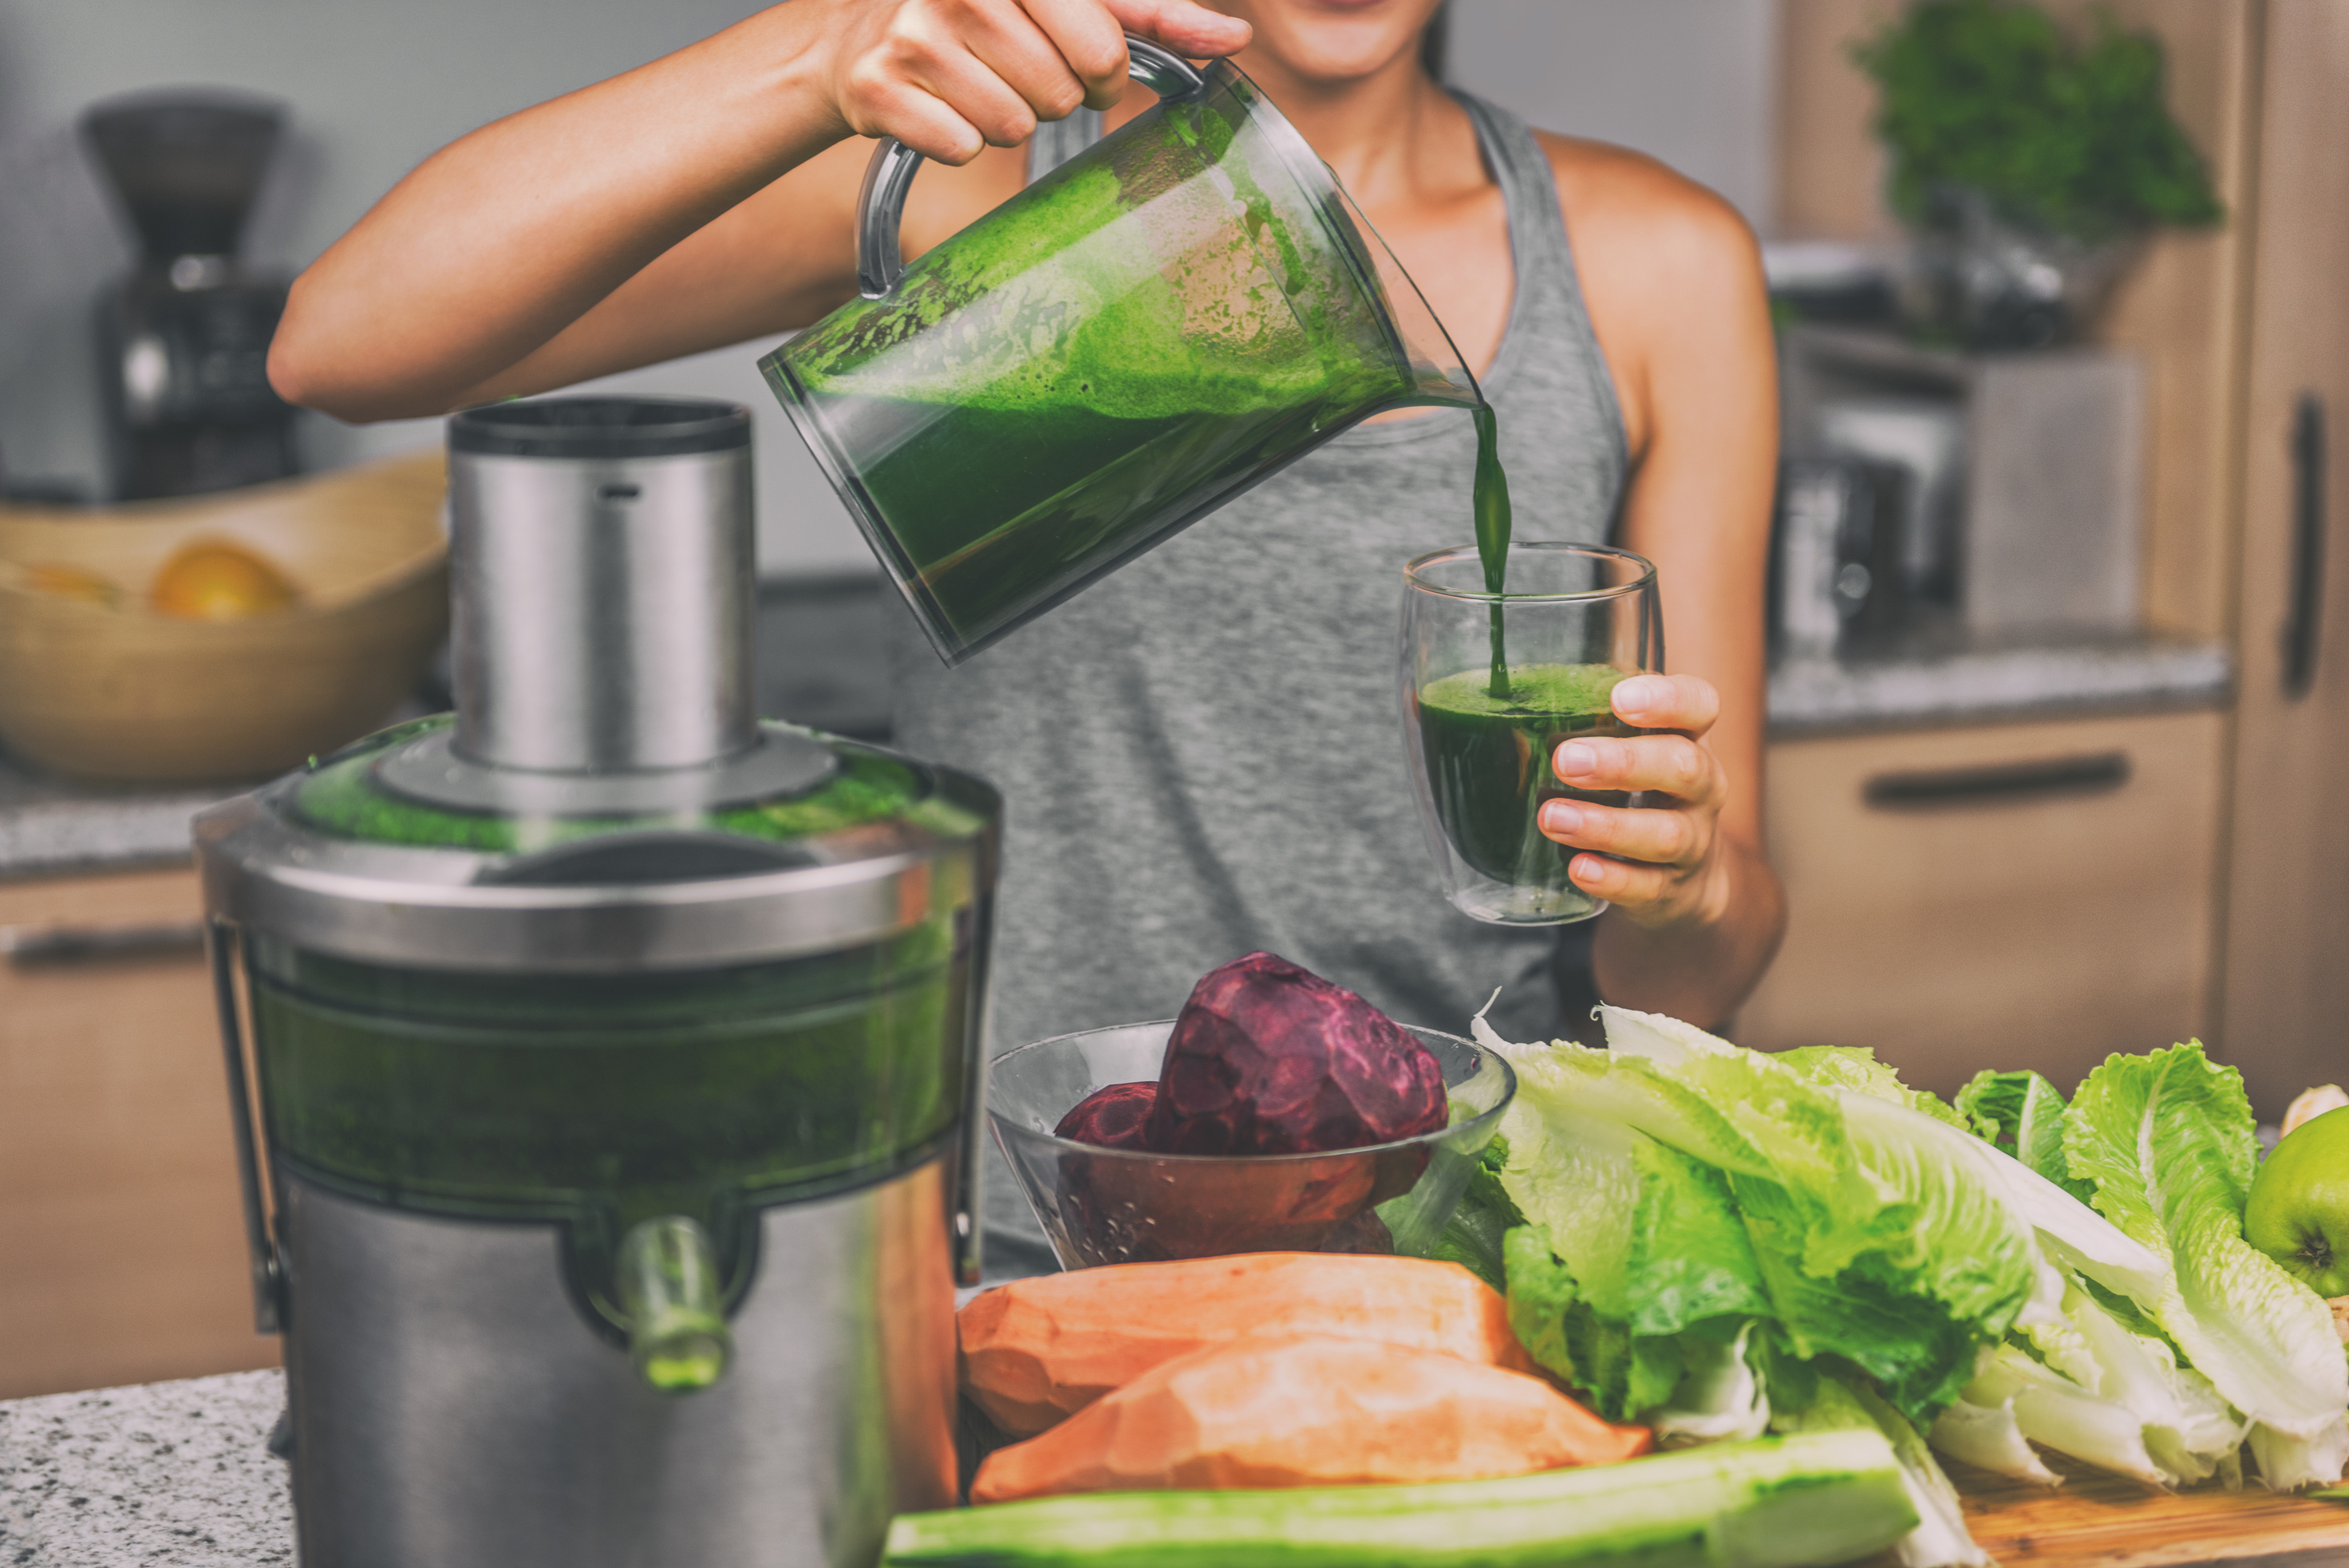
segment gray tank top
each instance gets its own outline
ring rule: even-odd
[[[1470,542],[1474,433],[1465,411],[1444,410],[1350,431],[959,668],[943,669],[906,615],[896,628],[895,744],[988,777],[1006,796],[1006,834],[992,988],[995,1051],[1069,1032],[1174,1015],[1203,972],[1250,950],[1268,949],[1354,991],[1401,1021],[1460,1033],[1497,986],[1496,1026],[1510,1038],[1550,1038],[1560,1013],[1557,932],[1487,926],[1455,911],[1444,898],[1407,776],[1397,679],[1402,564],[1418,554]],[[1495,407],[1519,538],[1604,542],[1611,532],[1628,458],[1616,392],[1587,317],[1548,159],[1521,119],[1463,94],[1506,208],[1516,284],[1502,345],[1483,387]],[[998,1150],[988,1147],[985,1200],[990,1279],[1056,1266]]]

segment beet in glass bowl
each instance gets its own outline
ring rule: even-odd
[[[1456,1036],[1403,1024],[1434,1055],[1442,1068],[1454,1118],[1448,1127],[1409,1139],[1350,1149],[1292,1155],[1205,1156],[1105,1148],[1053,1137],[1053,1128],[1081,1100],[1108,1085],[1158,1078],[1173,1020],[1067,1034],[1015,1049],[990,1064],[986,1102],[996,1137],[1064,1268],[1270,1251],[1432,1252],[1516,1088],[1514,1072],[1500,1057]]]

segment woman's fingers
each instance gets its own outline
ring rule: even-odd
[[[1709,682],[1696,676],[1644,674],[1624,680],[1612,690],[1611,705],[1617,717],[1640,729],[1676,731],[1700,737],[1718,720],[1720,706],[1719,691]]]
[[[851,14],[835,61],[835,103],[842,119],[861,135],[893,135],[926,157],[953,165],[967,163],[988,144],[1014,147],[1031,135],[1040,120],[1061,119],[1085,103],[1105,109],[1120,100],[1127,68],[1126,31],[1154,37],[1181,54],[1218,57],[1246,46],[1248,25],[1186,0],[875,0]]]
[[[1625,738],[1588,737],[1562,742],[1552,754],[1553,770],[1559,782],[1574,789],[1596,793],[1641,791],[1661,793],[1687,805],[1717,805],[1726,787],[1718,762],[1699,742],[1680,734],[1653,734]]]
[[[1081,87],[1081,99],[1056,113],[1047,105],[1031,100],[1040,119],[1057,119],[1083,104],[1099,109],[1112,108],[1121,99],[1129,76],[1124,25],[1099,0],[1021,0],[1024,8]]]
[[[1684,878],[1675,868],[1624,862],[1591,853],[1576,856],[1568,867],[1568,877],[1577,887],[1621,909],[1637,909],[1671,900],[1681,892]]]
[[[1691,866],[1702,862],[1711,848],[1710,815],[1687,811],[1616,808],[1562,799],[1545,804],[1538,825],[1545,836],[1561,844],[1642,862],[1666,866]]]
[[[1191,0],[1106,0],[1107,9],[1117,17],[1124,30],[1154,39],[1177,54],[1196,57],[1218,57],[1237,53],[1249,43],[1252,29],[1247,22],[1207,8]]]

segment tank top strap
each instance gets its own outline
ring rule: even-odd
[[[1453,94],[1470,115],[1488,169],[1504,194],[1517,286],[1548,306],[1564,302],[1578,321],[1583,315],[1578,282],[1552,164],[1528,125],[1512,111],[1455,88]]]
[[[1626,430],[1613,378],[1588,312],[1551,161],[1528,125],[1510,110],[1454,88],[1454,95],[1470,115],[1488,169],[1503,192],[1506,210],[1516,288],[1501,352],[1485,380],[1495,394],[1529,371],[1528,356],[1545,360],[1544,379],[1579,381],[1574,399],[1597,421],[1618,488],[1630,463]]]

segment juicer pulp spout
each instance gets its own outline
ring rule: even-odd
[[[716,1385],[732,1358],[732,1338],[721,1307],[723,1279],[711,1237],[698,1221],[679,1215],[664,1215],[638,1222],[624,1237],[617,1258],[617,1288],[626,1320],[632,1362],[647,1385],[667,1394],[690,1394]]]

